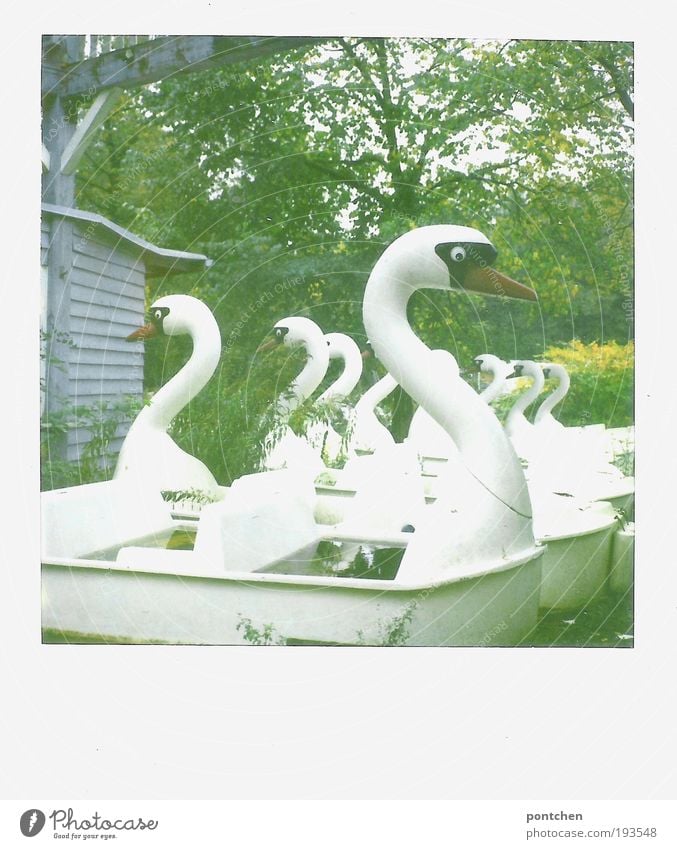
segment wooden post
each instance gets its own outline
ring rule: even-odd
[[[54,61],[52,52],[43,67],[42,90],[44,97],[58,91],[64,97],[90,97],[109,88],[132,88],[177,74],[193,73],[254,59],[261,59],[298,47],[318,43],[325,39],[314,37],[238,37],[201,35],[203,36],[164,36],[123,48],[113,49],[102,37],[101,52],[82,61],[75,59],[66,71]],[[84,50],[84,36],[81,44]]]
[[[98,128],[104,121],[121,96],[122,89],[112,88],[100,93],[89,108],[86,114],[79,122],[70,140],[62,153],[61,174],[68,176],[75,174],[80,161]]]
[[[68,343],[70,336],[70,278],[72,266],[73,231],[71,221],[53,216],[50,225],[50,243],[48,255],[47,311],[45,326],[47,337],[44,349],[46,359],[45,380],[45,410],[47,417],[63,410],[70,400],[69,366],[71,349]],[[45,100],[43,119],[43,142],[49,154],[49,169],[43,175],[43,201],[72,209],[75,203],[75,175],[64,175],[61,170],[62,156],[75,131],[76,115],[69,113],[62,97],[56,94]],[[50,53],[50,61],[66,64],[77,60],[80,46],[78,37],[57,38],[46,36],[45,49]],[[67,458],[67,436],[50,433],[48,451],[50,460]]]

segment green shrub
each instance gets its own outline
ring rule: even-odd
[[[571,382],[569,392],[553,411],[554,416],[567,426],[582,426],[601,423],[609,427],[623,427],[633,423],[634,357],[634,343],[623,345],[613,342],[601,345],[596,342],[585,344],[577,339],[565,346],[551,346],[545,350],[539,360],[563,365],[568,371]],[[516,395],[532,383],[528,377],[517,382],[515,391],[496,400],[492,406],[500,420],[504,421],[515,400]],[[548,393],[554,390],[557,384],[556,379],[546,380],[545,390],[526,413],[531,418]]]
[[[287,420],[277,416],[275,399],[288,391],[292,381],[302,369],[307,357],[302,349],[280,347],[266,355],[255,355],[238,351],[224,352],[216,374],[202,391],[176,418],[171,428],[171,436],[184,450],[202,459],[220,483],[227,485],[240,476],[259,471],[264,455],[264,446],[268,435],[282,436],[287,426],[298,435],[304,435],[310,426],[318,421],[329,422],[340,432],[345,429],[340,403],[329,401],[318,404],[315,398],[330,381],[326,379],[313,397],[294,410]]]
[[[634,422],[634,342],[623,345],[613,341],[603,344],[595,342],[587,344],[575,339],[568,346],[551,346],[544,351],[542,360],[563,365],[569,373],[571,381],[569,392],[563,401],[555,408],[554,413],[564,425],[573,426],[601,423],[609,427],[624,427]]]
[[[120,424],[133,420],[140,408],[140,402],[131,396],[123,396],[115,401],[87,406],[76,406],[65,404],[60,411],[44,415],[41,425],[40,458],[41,462],[41,490],[48,490],[106,480],[112,477],[118,456],[110,448]],[[92,435],[84,447],[78,460],[68,461],[61,458],[61,450],[68,431],[75,428],[86,429]]]

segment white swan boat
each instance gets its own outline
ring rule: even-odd
[[[499,565],[490,562],[461,574],[440,574],[437,580],[403,581],[397,578],[347,577],[327,566],[320,575],[313,557],[325,541],[340,554],[342,546],[367,558],[380,551],[396,559],[406,539],[333,539],[314,523],[308,504],[291,498],[282,471],[283,493],[272,490],[265,504],[257,497],[258,517],[252,518],[248,501],[236,490],[231,494],[240,507],[231,511],[225,540],[227,551],[213,545],[214,522],[209,512],[224,510],[227,500],[204,509],[197,523],[173,520],[164,501],[145,496],[140,510],[138,497],[125,482],[112,481],[43,493],[42,627],[75,642],[92,640],[181,644],[244,644],[268,631],[272,642],[383,645],[395,641],[410,645],[517,645],[526,640],[536,621],[541,548],[528,549]],[[193,538],[191,550],[166,549],[173,536]],[[253,549],[252,537],[261,544]],[[205,545],[213,556],[204,556]]]
[[[530,491],[534,508],[534,532],[536,539],[548,545],[542,560],[542,580],[539,604],[544,609],[579,609],[599,599],[609,589],[609,575],[616,570],[617,556],[612,544],[618,527],[617,510],[608,502],[582,500],[534,485]],[[423,473],[428,504],[433,504],[448,485],[448,478],[459,481],[453,489],[456,509],[463,510],[466,472],[457,448],[443,429],[420,407],[410,430],[410,440],[429,463],[434,458],[439,465]],[[479,397],[486,403],[499,395],[506,376],[513,368],[492,355],[484,355],[475,359],[476,366],[493,374],[493,380]],[[323,513],[337,521],[346,514],[350,492],[339,490],[334,496],[325,489],[321,494]],[[529,402],[537,397],[541,387],[537,385],[530,398],[518,400],[519,408],[513,411],[513,416],[522,415]],[[447,363],[458,373],[454,358],[448,352],[434,351],[438,363]],[[524,425],[528,435],[534,426],[524,418]],[[543,378],[538,367],[534,364],[534,376]]]
[[[519,455],[528,462],[527,478],[532,486],[552,492],[560,492],[587,501],[605,501],[626,512],[631,510],[634,503],[634,478],[625,475],[609,462],[601,443],[595,443],[594,431],[589,431],[581,438],[579,430],[560,427],[552,418],[552,425],[530,423],[523,413],[539,395],[544,385],[544,377],[541,365],[533,361],[514,361],[514,376],[528,376],[534,382],[516,401],[506,420],[506,428]]]
[[[313,516],[315,492],[291,471],[248,476],[237,480],[220,501],[204,507],[196,525],[175,520],[154,482],[126,473],[112,481],[43,493],[43,628],[65,633],[69,638],[211,644],[259,642],[276,634],[274,641],[344,644],[471,645],[517,645],[526,643],[537,621],[543,547],[534,540],[529,496],[521,465],[494,415],[461,378],[444,370],[410,328],[405,315],[408,298],[418,288],[456,289],[535,300],[535,293],[490,268],[497,252],[484,236],[471,228],[438,225],[410,231],[388,247],[369,276],[363,310],[365,327],[375,351],[393,377],[452,437],[472,477],[462,519],[451,501],[439,496],[412,533],[352,537],[318,525]],[[395,563],[389,570],[358,569],[342,554],[359,553],[369,565],[384,550]],[[316,566],[321,545],[332,545],[333,564]],[[446,398],[430,389],[446,379],[452,390]],[[185,547],[176,548],[175,534],[191,538]],[[156,321],[167,324],[169,310]]]

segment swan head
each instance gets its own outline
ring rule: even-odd
[[[328,347],[329,357],[331,359],[341,358],[345,360],[349,357],[354,356],[361,356],[358,346],[350,336],[342,333],[327,333],[324,337]]]
[[[512,372],[507,375],[505,379],[524,377],[531,377],[535,386],[542,388],[545,382],[544,373],[541,364],[527,360],[517,360],[512,362]]]
[[[474,358],[473,363],[476,371],[489,372],[495,375],[505,375],[511,370],[511,366],[496,355],[488,354],[483,354]]]
[[[568,379],[568,373],[565,367],[559,364],[551,363],[544,363],[542,366],[542,371],[545,379],[551,378],[555,378],[561,381]]]
[[[282,345],[293,347],[303,346],[307,349],[313,344],[317,345],[322,344],[324,334],[318,325],[310,319],[296,316],[284,318],[276,323],[273,328],[273,335],[271,339],[265,342],[257,349],[257,353],[269,350]]]
[[[497,250],[485,235],[473,228],[456,225],[431,225],[412,230],[402,235],[385,250],[381,260],[397,279],[411,289],[430,288],[461,291],[533,301],[537,300],[537,295],[533,290],[496,271],[492,266],[497,256]]]
[[[139,341],[162,335],[173,336],[188,334],[193,336],[198,328],[206,323],[215,325],[215,320],[209,308],[202,302],[196,298],[185,295],[171,295],[158,298],[149,309],[150,317],[149,322],[129,335],[126,341]]]

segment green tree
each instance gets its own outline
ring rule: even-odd
[[[300,312],[316,320],[326,331],[341,330],[364,342],[360,301],[369,272],[384,245],[408,228],[434,222],[464,223],[488,233],[499,250],[498,268],[538,289],[541,307],[426,292],[414,296],[409,318],[428,345],[450,349],[463,365],[472,355],[490,350],[505,357],[537,357],[547,346],[572,340],[627,342],[632,336],[632,47],[625,43],[343,38],[254,63],[168,79],[126,97],[92,148],[79,176],[78,202],[163,245],[207,253],[215,262],[207,273],[170,281],[205,300],[216,312],[226,347],[218,378],[196,403],[213,410],[215,395],[241,410],[247,392],[247,422],[260,421],[279,386],[292,364],[273,357],[260,364],[253,353],[277,319]],[[187,349],[174,341],[147,353],[147,383],[152,388],[174,371]],[[243,469],[256,449],[235,432],[221,450],[220,468]],[[167,281],[155,281],[148,298],[167,291]],[[404,414],[396,418],[402,431],[410,411],[395,397]],[[254,393],[251,368],[259,369]],[[197,424],[186,432],[197,440]]]

